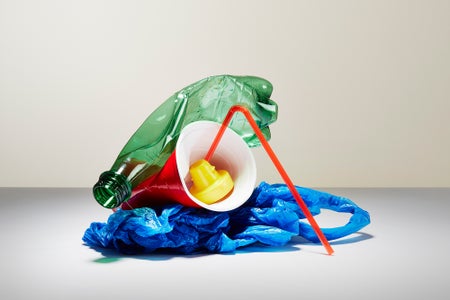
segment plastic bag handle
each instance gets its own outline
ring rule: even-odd
[[[301,191],[302,189],[310,192],[320,193],[320,197],[313,197],[321,200],[313,204],[309,209],[314,210],[326,209],[341,213],[348,213],[353,214],[345,225],[331,228],[320,228],[327,239],[328,240],[334,240],[354,233],[361,229],[370,223],[370,217],[369,213],[361,208],[348,198],[337,196],[330,194],[311,190],[304,188],[296,188]],[[299,235],[313,242],[320,242],[312,226],[304,222],[299,221],[300,230]]]

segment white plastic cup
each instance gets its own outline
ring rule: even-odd
[[[214,153],[209,162],[218,170],[224,170],[228,171],[234,182],[234,189],[225,199],[211,204],[207,204],[197,199],[189,192],[192,182],[189,170],[190,166],[195,162],[205,157],[221,125],[221,124],[209,121],[197,121],[186,126],[181,132],[177,142],[175,151],[177,167],[181,182],[188,197],[197,205],[206,209],[214,211],[230,211],[244,204],[249,198],[254,190],[257,177],[256,166],[255,160],[249,147],[239,135],[229,128],[227,128]]]

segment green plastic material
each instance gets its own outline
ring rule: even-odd
[[[159,106],[144,122],[131,137],[118,156],[110,170],[101,174],[99,180],[93,188],[94,196],[101,205],[107,208],[115,208],[130,198],[133,188],[147,178],[155,174],[160,170],[174,150],[177,140],[182,129],[187,125],[195,121],[206,120],[221,123],[232,106],[237,104],[246,106],[252,114],[267,140],[270,139],[270,131],[268,126],[277,120],[277,104],[270,98],[273,88],[270,82],[262,78],[251,76],[242,76],[220,75],[206,78],[190,85],[176,93]],[[228,126],[239,134],[250,147],[260,146],[259,140],[243,115],[236,115]]]

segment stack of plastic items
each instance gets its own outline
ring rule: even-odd
[[[255,77],[239,77],[224,75],[208,78],[188,86],[171,97],[149,116],[124,147],[110,170],[102,173],[93,190],[95,198],[102,206],[116,210],[105,223],[94,222],[86,231],[83,239],[86,244],[96,249],[115,249],[122,253],[148,253],[161,249],[187,253],[202,251],[215,252],[229,252],[241,247],[256,243],[273,246],[285,245],[294,236],[300,236],[315,242],[322,242],[329,254],[334,253],[328,241],[346,236],[359,230],[370,223],[370,215],[348,199],[309,189],[295,187],[267,142],[270,137],[269,125],[276,120],[277,106],[270,98],[272,86],[267,80]],[[256,173],[255,161],[249,148],[260,145],[264,147],[286,184],[269,185],[263,182],[255,189]],[[341,228],[320,229],[312,216],[320,213],[321,208],[353,214],[348,223]],[[238,111],[244,115],[233,114]],[[306,218],[308,223],[302,222]]]

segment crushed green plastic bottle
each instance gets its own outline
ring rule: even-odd
[[[132,193],[133,188],[147,178],[159,172],[173,152],[181,130],[187,125],[195,121],[206,120],[221,123],[232,105],[245,105],[250,111],[266,138],[270,139],[269,125],[277,120],[277,104],[270,99],[273,89],[272,84],[263,78],[252,76],[242,76],[220,75],[209,77],[194,83],[177,92],[164,102],[151,114],[131,137],[119,154],[110,170],[102,173],[98,181],[93,188],[94,197],[101,205],[107,208],[116,208],[129,199]],[[228,126],[242,137],[249,147],[259,146],[259,140],[246,120],[244,116],[236,115]]]

